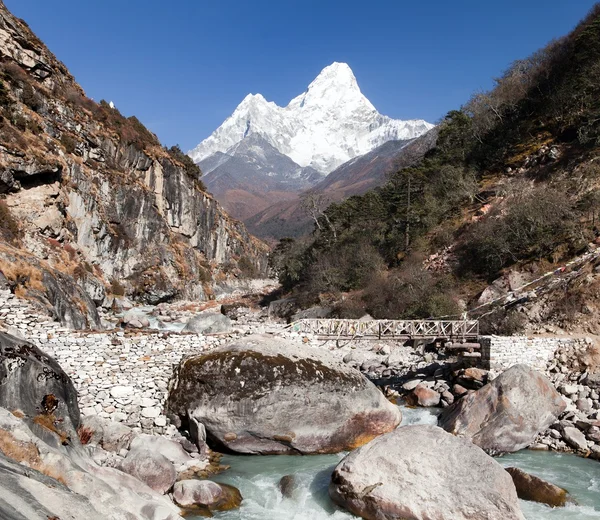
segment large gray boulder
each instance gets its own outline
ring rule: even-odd
[[[391,431],[399,424],[401,417],[399,409],[386,400],[382,393],[356,370],[350,368],[327,353],[317,349],[265,335],[251,336],[204,354],[183,360],[176,374],[174,384],[168,399],[167,408],[185,423],[198,423],[205,427],[208,443],[219,449],[250,454],[293,454],[332,453],[355,448],[384,433]]]
[[[191,332],[201,334],[210,334],[228,332],[232,329],[232,324],[231,319],[221,313],[211,312],[205,312],[195,316],[190,319],[184,328],[182,332]]]
[[[34,346],[22,340],[0,333],[0,518],[13,520],[46,520],[50,518],[72,518],[129,520],[133,519],[172,520],[178,517],[178,508],[140,481],[113,468],[96,466],[78,436],[80,417],[75,388],[67,375],[53,359]]]
[[[566,404],[551,383],[545,376],[526,365],[515,365],[494,380],[475,392],[469,393],[443,412],[439,425],[452,434],[466,437],[492,455],[518,451],[530,445],[538,434],[548,428],[566,408]]]
[[[80,415],[77,399],[77,392],[71,380],[55,360],[33,345],[24,340],[0,332],[0,407],[21,412],[26,422],[37,431],[45,441],[54,444],[58,442],[62,444],[77,442],[77,429],[80,425]],[[61,438],[59,438],[47,428],[42,428],[39,424],[43,418],[60,425]]]
[[[356,515],[369,520],[401,519],[406,520],[525,520],[521,512],[515,487],[509,474],[497,462],[468,440],[455,437],[435,426],[427,425],[402,427],[374,440],[345,457],[334,470],[329,489],[329,493],[334,502]]]

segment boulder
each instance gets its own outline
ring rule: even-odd
[[[552,507],[563,507],[569,500],[569,495],[566,490],[544,480],[538,477],[527,473],[518,468],[510,467],[505,470],[511,475],[517,491],[518,497],[523,500],[538,502],[543,503]]]
[[[358,372],[336,359],[328,352],[265,335],[250,336],[202,355],[187,358],[180,363],[167,403],[168,410],[187,424],[195,422],[204,425],[209,445],[218,449],[250,454],[292,454],[333,453],[355,448],[384,433],[391,431],[399,424],[401,417],[399,409],[390,403],[377,388]]]
[[[172,464],[179,465],[185,464],[193,460],[189,454],[184,449],[180,442],[165,437],[142,434],[134,438],[130,448],[132,451],[147,450],[158,453],[168,459]]]
[[[328,307],[315,306],[296,312],[292,317],[292,321],[297,321],[303,319],[315,319],[326,318],[330,316],[332,312],[332,309]]]
[[[283,497],[288,498],[294,498],[298,493],[299,487],[298,478],[294,475],[285,475],[279,480],[278,487]]]
[[[277,300],[270,302],[268,309],[268,318],[290,318],[294,312],[297,308],[297,303],[295,299],[291,298]]]
[[[200,334],[207,334],[227,332],[231,330],[231,320],[226,316],[218,312],[204,312],[191,318],[185,326],[182,332],[190,332]]]
[[[440,395],[437,391],[433,390],[422,384],[418,384],[415,388],[410,396],[412,402],[416,405],[423,407],[434,407],[439,405],[440,401]]]
[[[436,426],[428,425],[405,426],[376,439],[346,456],[334,470],[329,488],[329,493],[334,502],[356,515],[368,520],[399,519],[473,520],[525,520],[521,512],[515,487],[509,474],[492,458],[468,440],[452,436]]]
[[[9,503],[0,499],[0,518],[20,519],[79,518],[93,519],[110,518],[152,518],[156,520],[171,520],[177,517],[178,508],[140,481],[113,468],[96,466],[88,450],[79,442],[80,417],[75,388],[67,375],[53,359],[29,343],[0,332],[0,497],[13,497]]]
[[[83,427],[88,431],[89,439],[89,443],[101,446],[104,450],[115,453],[119,453],[123,449],[129,449],[131,441],[134,436],[132,429],[123,424],[96,416],[88,416],[83,418],[82,423]]]
[[[118,469],[142,481],[157,493],[164,494],[168,492],[176,481],[177,474],[174,466],[165,456],[155,451],[143,448],[139,448],[130,450]]]
[[[41,427],[40,434],[49,442],[69,443],[77,439],[77,430],[80,425],[80,415],[77,399],[77,392],[71,380],[55,360],[27,341],[0,332],[0,406],[9,410],[19,410],[31,424],[45,422],[47,427]],[[62,434],[57,438],[55,432],[51,431],[53,423],[59,424],[60,428],[53,428]]]
[[[583,452],[587,451],[588,447],[585,435],[578,429],[574,427],[567,426],[562,429],[562,437],[574,450]]]
[[[177,504],[185,508],[192,508],[197,507],[211,511],[224,511],[233,509],[239,507],[242,501],[241,493],[235,487],[217,483],[207,480],[183,480],[176,483],[173,490],[173,498]]]
[[[106,290],[104,285],[101,280],[89,273],[86,273],[82,279],[79,282],[82,287],[86,293],[94,303],[96,306],[100,306],[106,297]]]
[[[566,408],[564,401],[548,379],[526,365],[515,365],[482,388],[466,395],[444,411],[440,418],[440,424],[444,429],[453,434],[466,437],[492,455],[514,452],[529,446],[534,440],[537,434],[547,429]]]
[[[241,315],[248,313],[250,310],[247,306],[239,302],[228,304],[222,304],[220,310],[221,313],[232,320],[237,321]]]

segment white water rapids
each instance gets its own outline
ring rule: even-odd
[[[215,514],[215,518],[223,520],[337,520],[356,519],[357,517],[339,509],[329,499],[327,490],[331,473],[344,454],[319,456],[225,456],[222,463],[231,465],[231,469],[218,476],[213,480],[237,486],[244,498],[241,509]],[[600,519],[600,462],[570,455],[545,452],[524,451],[497,459],[504,466],[516,466],[569,490],[577,504],[555,509],[536,503],[521,501],[522,509],[527,520],[583,520]],[[426,409],[413,409],[402,407],[403,417],[402,425],[417,424],[437,424],[436,413]],[[293,498],[284,498],[278,488],[278,483],[282,476],[295,475],[298,486]]]

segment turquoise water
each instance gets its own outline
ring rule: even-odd
[[[575,456],[576,455],[524,450],[520,452],[496,459],[505,467],[516,466],[529,473],[533,474],[568,490],[578,504],[555,509],[536,503],[522,501],[521,506],[527,519],[571,520],[583,520],[600,519],[600,462]]]
[[[244,498],[241,509],[215,514],[215,518],[222,520],[336,520],[355,519],[356,517],[336,507],[329,499],[327,490],[331,473],[344,454],[319,456],[224,456],[223,463],[231,466],[230,470],[218,476],[214,480],[236,486]],[[503,466],[515,466],[546,479],[569,490],[579,504],[553,510],[546,506],[522,501],[521,505],[527,520],[579,520],[600,519],[600,463],[570,455],[545,452],[525,451],[498,459]],[[436,413],[423,409],[409,409],[403,407],[403,425],[414,424],[437,424]],[[294,474],[297,486],[292,498],[283,497],[278,488],[278,483],[282,476]]]

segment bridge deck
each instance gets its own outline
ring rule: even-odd
[[[373,320],[366,321],[343,319],[303,319],[292,323],[292,330],[303,333],[315,334],[322,337],[341,338],[382,339],[438,339],[459,340],[476,339],[479,335],[479,322],[475,320]]]

